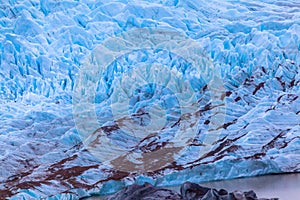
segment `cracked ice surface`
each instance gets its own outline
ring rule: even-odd
[[[22,1],[10,0],[1,2],[0,7],[0,139],[0,196],[4,197],[32,199],[46,197],[50,199],[76,199],[93,193],[105,194],[114,192],[133,182],[140,183],[146,181],[160,185],[175,185],[187,180],[192,181],[203,181],[284,172],[297,172],[300,168],[300,108],[299,90],[300,82],[300,4],[296,1],[271,1],[265,0],[260,2],[234,1],[176,1],[168,0],[146,1],[104,1]],[[137,28],[156,27],[175,30],[196,41],[203,49],[207,57],[211,58],[224,84],[224,100],[226,104],[226,114],[224,124],[220,127],[221,133],[212,150],[204,156],[201,153],[201,140],[207,135],[212,116],[209,92],[201,80],[194,81],[190,78],[198,95],[200,105],[199,132],[183,156],[175,162],[154,173],[134,174],[114,169],[101,164],[94,155],[88,152],[82,143],[74,122],[72,108],[72,98],[79,72],[84,66],[84,60],[96,46],[114,35]],[[136,145],[136,137],[113,131],[114,125],[111,111],[107,102],[115,85],[111,74],[116,66],[119,73],[127,73],[131,66],[153,63],[177,66],[189,69],[191,67],[186,61],[167,52],[146,50],[142,50],[120,57],[108,67],[99,86],[95,98],[95,105],[98,121],[105,121],[111,138],[124,148],[131,148]],[[173,132],[169,129],[161,134],[161,137],[152,137],[136,149],[143,151],[148,151],[163,146]],[[180,119],[180,112],[176,110],[176,99],[172,95],[172,91],[166,90],[162,93],[168,97],[174,108],[167,108],[169,123]],[[129,106],[132,112],[137,112],[147,102],[161,100],[142,95],[138,96],[142,101],[131,99]],[[141,87],[142,94],[147,94],[148,87]]]

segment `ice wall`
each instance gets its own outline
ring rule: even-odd
[[[299,171],[300,157],[299,107],[300,25],[300,4],[296,1],[220,1],[174,1],[170,0],[150,1],[40,1],[22,1],[10,0],[1,2],[0,7],[0,134],[0,196],[15,199],[29,199],[42,197],[76,199],[93,193],[102,194],[114,192],[131,183],[148,181],[158,185],[171,185],[178,184],[185,180],[202,181],[257,175],[269,173],[292,172]],[[188,150],[185,157],[172,165],[156,172],[140,175],[105,167],[84,147],[75,125],[72,109],[73,93],[80,70],[84,67],[86,58],[91,54],[93,49],[115,35],[139,28],[150,27],[176,31],[197,42],[203,49],[205,55],[211,59],[218,74],[223,80],[226,108],[226,115],[224,123],[220,128],[221,134],[210,153],[205,156],[200,155],[201,137],[207,135],[211,117],[209,98],[204,98],[202,114],[199,118],[201,130]],[[142,50],[119,58],[116,63],[126,69],[133,65],[155,63],[167,65],[176,62],[175,66],[191,67],[174,55],[171,60],[165,51],[155,52]],[[98,91],[95,101],[99,121],[104,120],[112,122],[111,113],[104,108],[110,107],[105,102],[110,96],[105,96],[101,88],[108,85],[112,90],[115,85],[110,83],[111,79],[106,79]],[[115,136],[125,148],[127,142],[135,139]],[[205,82],[198,82],[201,99],[201,95],[205,96]],[[154,139],[151,144],[162,144],[164,140]],[[179,116],[175,109],[174,120]],[[133,110],[136,105],[132,103]],[[169,94],[166,89],[164,94]]]

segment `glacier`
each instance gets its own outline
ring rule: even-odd
[[[74,0],[55,1],[37,0],[26,1],[18,0],[1,0],[0,7],[0,149],[0,198],[19,199],[76,199],[93,195],[101,195],[114,193],[133,183],[141,184],[148,182],[157,186],[168,186],[181,184],[185,181],[199,182],[278,173],[300,172],[300,101],[299,97],[300,75],[300,4],[297,0],[279,1],[264,0],[260,1],[213,0],[209,2],[202,0],[189,0],[185,1],[171,0],[110,1]],[[103,164],[94,148],[90,149],[85,136],[78,127],[90,123],[76,118],[85,114],[86,109],[94,108],[96,122],[106,127],[109,134],[108,139],[124,150],[132,150],[139,142],[141,138],[116,130],[117,125],[113,116],[122,106],[111,107],[111,102],[120,103],[117,89],[119,79],[126,89],[131,80],[126,74],[142,74],[137,69],[146,66],[151,66],[148,72],[162,66],[175,66],[157,74],[163,76],[158,80],[167,81],[167,74],[178,74],[188,80],[191,85],[201,112],[197,119],[197,133],[180,157],[167,162],[155,170],[142,172],[118,168],[113,163]],[[90,57],[99,54],[97,49],[120,35],[125,38],[127,32],[141,30],[163,30],[178,33],[179,37],[185,37],[201,46],[201,55],[211,61],[216,74],[222,81],[222,100],[225,112],[212,146],[208,153],[202,154],[203,140],[210,135],[208,131],[211,126],[214,116],[211,91],[213,86],[207,88],[207,76],[194,78],[193,67],[187,59],[164,49],[139,49],[115,58],[100,75],[101,79],[95,87],[95,94],[86,99],[94,105],[84,104],[76,111],[76,105],[79,93],[78,80],[88,81],[94,78],[81,76],[88,63],[93,61]],[[136,152],[149,151],[163,146],[174,137],[179,128],[174,126],[183,113],[176,92],[164,82],[160,86],[140,85],[136,88],[128,101],[129,116],[144,109],[151,114],[133,118],[145,131],[155,116],[166,115],[166,122],[156,121],[158,127],[167,126],[158,137],[151,136],[136,148]],[[148,106],[152,103],[160,106],[166,113],[157,112]],[[122,157],[116,164],[127,163],[127,159]],[[168,159],[169,153],[160,158]]]

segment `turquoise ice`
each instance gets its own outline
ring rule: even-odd
[[[203,181],[286,172],[298,172],[300,164],[299,131],[299,118],[300,12],[300,4],[296,1],[228,1],[214,0],[209,2],[200,0],[176,1],[169,0],[141,1],[53,1],[30,1],[2,0],[0,4],[0,77],[0,195],[16,199],[48,198],[53,199],[75,199],[92,194],[105,194],[114,192],[133,182],[141,183],[146,181],[158,185],[175,185],[187,180],[192,181]],[[207,88],[207,76],[195,78],[192,69],[196,68],[182,57],[171,52],[167,49],[153,48],[129,52],[115,59],[105,69],[97,83],[93,98],[88,100],[94,105],[96,122],[113,129],[116,110],[112,110],[110,104],[113,97],[118,98],[114,92],[118,80],[131,81],[127,74],[133,73],[141,74],[140,70],[145,69],[149,66],[156,68],[175,66],[169,74],[178,74],[188,81],[198,103],[197,133],[179,158],[171,158],[175,162],[154,174],[148,173],[134,174],[119,171],[108,165],[102,165],[98,158],[84,146],[81,134],[78,130],[73,108],[74,94],[81,73],[85,66],[86,60],[97,48],[113,38],[137,29],[173,31],[199,45],[204,56],[212,62],[217,75],[222,81],[223,93],[221,100],[225,102],[226,114],[224,120],[217,128],[220,134],[208,154],[203,156],[201,152],[203,141],[209,136],[208,131],[214,122],[211,88]],[[137,86],[128,102],[128,113],[134,116],[143,110],[147,113],[152,109],[153,116],[132,117],[137,126],[143,120],[143,128],[150,124],[156,114],[165,116],[165,121],[157,121],[157,127],[171,127],[182,115],[180,100],[175,94],[174,89],[166,87],[166,83],[156,84],[158,90],[151,83]],[[150,137],[138,146],[144,151],[150,151],[172,139],[179,127],[164,129],[157,137]],[[112,131],[109,140],[124,150],[132,150],[141,138],[125,132],[118,134]],[[162,95],[152,95],[151,90],[152,85],[154,91],[163,91]],[[81,111],[91,108],[85,104]],[[165,77],[157,80],[167,81],[169,76]],[[183,75],[182,71],[188,71],[187,75]]]

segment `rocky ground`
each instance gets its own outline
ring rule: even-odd
[[[268,199],[262,198],[258,198],[255,192],[251,190],[246,192],[236,191],[230,192],[224,189],[219,190],[212,188],[204,187],[198,184],[189,182],[185,182],[185,183],[181,185],[180,194],[172,190],[160,188],[154,186],[148,183],[141,185],[136,184],[129,186],[115,194],[105,198],[105,200],[160,200],[164,199],[169,200],[278,200],[278,198],[272,198]]]

